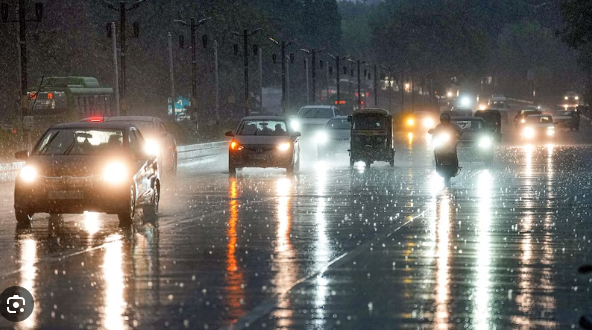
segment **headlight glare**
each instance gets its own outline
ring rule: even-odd
[[[412,118],[409,118],[407,121],[407,125],[410,126],[414,126],[415,122],[416,121]]]
[[[492,144],[491,138],[487,137],[484,137],[480,139],[479,143],[479,147],[485,149],[491,148]]]
[[[145,150],[147,154],[154,156],[159,156],[160,152],[160,147],[159,142],[153,139],[146,139],[145,142]]]
[[[432,142],[434,148],[435,147],[439,147],[441,146],[450,140],[450,135],[447,133],[443,133],[435,136]]]
[[[535,132],[533,128],[528,127],[524,129],[523,133],[523,137],[529,139],[533,138],[535,136]]]
[[[322,131],[318,133],[316,137],[316,140],[318,144],[325,144],[328,140],[328,134],[326,132]]]
[[[434,127],[434,120],[430,118],[426,118],[425,120],[424,118],[423,124],[424,128],[429,128],[427,129]]]
[[[555,129],[553,127],[549,127],[547,130],[547,136],[554,136],[555,134]]]
[[[126,181],[128,174],[128,170],[126,166],[122,163],[118,162],[114,162],[107,165],[104,170],[103,175],[104,181],[111,183],[121,183]]]
[[[284,142],[286,143],[282,143],[277,146],[277,149],[281,151],[286,151],[290,149],[291,145],[291,143],[289,142]]]
[[[31,166],[26,166],[21,169],[20,173],[20,177],[23,181],[28,182],[33,182],[37,179],[38,175],[37,170]]]
[[[294,131],[298,131],[300,130],[301,126],[298,120],[292,120],[291,122],[291,126]]]

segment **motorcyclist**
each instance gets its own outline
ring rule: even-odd
[[[451,122],[451,116],[447,113],[442,113],[440,116],[440,122],[433,131],[433,135],[436,136],[439,134],[446,132],[450,134],[453,139],[455,144],[454,151],[454,158],[455,156],[457,167],[458,165],[458,157],[457,153],[456,146],[463,132],[461,128],[456,124]]]

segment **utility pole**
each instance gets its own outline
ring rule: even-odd
[[[175,117],[175,111],[176,95],[175,86],[174,69],[173,52],[173,48],[172,35],[169,31],[168,36],[168,45],[170,72],[171,95],[172,115],[171,113],[172,121],[174,121]]]
[[[126,33],[127,21],[127,12],[139,8],[142,3],[147,0],[138,0],[135,2],[128,8],[124,0],[120,0],[118,8],[113,4],[106,0],[102,0],[108,8],[119,12],[120,26],[119,36],[120,40],[120,67],[119,82],[120,104],[120,108],[121,114],[125,116],[127,113],[127,105],[126,100],[127,96],[126,92],[127,88],[126,81],[127,81],[126,68],[126,60],[127,50],[126,41],[128,37]],[[139,36],[139,23],[135,22],[133,24],[133,36],[138,39]],[[113,33],[114,29],[110,32]]]
[[[316,51],[313,47],[312,51],[312,55],[311,59],[312,63],[312,102],[315,103],[316,101]]]
[[[245,116],[250,116],[250,108],[249,85],[249,64],[248,57],[249,53],[248,48],[248,38],[252,36],[263,29],[259,28],[250,31],[248,29],[244,29],[242,34],[243,40],[243,50],[244,64],[243,62],[244,70],[244,96]],[[236,31],[232,33],[236,36],[242,35]]]
[[[401,90],[401,110],[402,112],[405,111],[405,107],[404,109],[405,103],[405,80],[404,73],[401,73],[401,81],[399,84],[399,86]]]
[[[375,108],[378,108],[378,80],[377,76],[378,76],[377,66],[378,65],[374,64],[374,104]]]
[[[192,17],[188,24],[186,21],[178,19],[174,21],[190,28],[191,48],[192,52],[191,56],[192,60],[191,71],[192,88],[191,99],[191,107],[195,109],[197,108],[197,69],[197,28],[202,25],[210,19],[209,17],[204,18],[196,22],[196,19]]]
[[[261,114],[263,111],[263,67],[262,52],[262,48],[258,46],[258,53],[259,73],[259,80],[260,100],[260,105],[259,110]]]
[[[216,118],[216,122],[219,123],[220,119],[219,97],[219,68],[218,47],[218,41],[214,39],[214,47],[215,69],[215,96]]]
[[[361,65],[361,61],[359,60],[356,61],[357,65],[357,83],[358,101],[358,109],[361,109],[362,102],[361,99],[361,77],[360,73]]]
[[[117,117],[121,115],[120,99],[119,80],[118,52],[117,51],[117,40],[116,23],[111,21],[112,44],[112,48],[114,76],[114,82],[115,86],[114,90],[115,94],[115,103]]]
[[[415,112],[415,96],[414,89],[415,91],[414,79],[413,75],[411,75],[411,98],[412,112]]]
[[[283,40],[280,42],[272,38],[268,39],[280,47],[281,51],[281,69],[282,91],[281,101],[282,113],[284,114],[286,113],[287,101],[287,67],[286,48],[294,43],[294,40],[287,42]]]
[[[337,99],[335,104],[338,106],[342,105],[341,104],[341,97],[340,74],[341,68],[340,66],[341,60],[345,60],[349,59],[349,56],[339,57],[341,56],[335,56],[331,54],[327,55],[334,60],[335,60],[336,64],[335,73],[336,71],[336,89]]]
[[[304,60],[306,76],[306,89],[307,101],[307,105],[311,104],[310,103],[310,94],[309,75],[309,67],[308,58],[305,58]]]
[[[43,3],[35,3],[35,20],[26,20],[26,0],[18,0],[16,11],[17,16],[17,20],[9,20],[9,5],[6,3],[0,3],[0,9],[1,17],[3,23],[17,23],[19,45],[18,50],[20,80],[20,125],[22,125],[20,128],[23,134],[22,137],[22,141],[28,143],[28,128],[25,127],[25,117],[29,115],[28,110],[28,78],[27,63],[28,59],[27,52],[27,45],[26,34],[27,22],[41,22],[43,17]]]

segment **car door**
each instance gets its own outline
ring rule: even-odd
[[[159,125],[159,134],[163,135],[163,140],[165,153],[164,157],[166,158],[165,161],[168,165],[172,164],[175,160],[174,158],[176,153],[176,142],[174,138],[170,133],[164,123],[160,122]]]
[[[141,135],[135,127],[131,127],[129,133],[129,143],[132,154],[132,158],[133,166],[136,171],[135,175],[136,193],[138,204],[144,204],[149,202],[152,194],[152,186],[150,181],[154,171],[153,160],[151,156],[150,158],[144,149],[145,142]]]

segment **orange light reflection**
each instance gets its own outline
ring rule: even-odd
[[[227,247],[227,264],[226,268],[227,272],[226,295],[226,305],[231,309],[228,311],[230,318],[237,319],[244,315],[245,312],[243,306],[245,296],[243,287],[244,281],[243,274],[238,265],[236,252],[237,242],[237,228],[239,217],[239,193],[236,178],[232,176],[229,180],[229,217],[227,233],[228,242]]]

